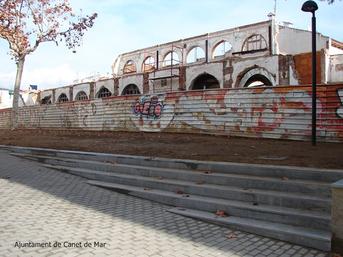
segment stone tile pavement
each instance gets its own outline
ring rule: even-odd
[[[252,256],[256,257],[273,256],[291,257],[304,256],[327,256],[327,253],[279,241],[225,228],[169,213],[167,206],[87,185],[85,179],[45,168],[38,163],[20,159],[9,155],[5,150],[0,150],[0,256],[129,256],[165,256],[169,257],[178,256],[206,257],[219,256]]]

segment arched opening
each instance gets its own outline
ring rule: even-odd
[[[75,100],[80,101],[84,100],[88,100],[88,96],[87,95],[84,91],[79,91],[81,92],[78,92],[75,98]]]
[[[109,97],[113,94],[105,87],[103,87],[98,91],[97,96],[97,98],[104,98]]]
[[[171,51],[169,52],[168,52],[164,58],[163,63],[163,67],[174,66],[179,65],[180,63],[180,61],[178,55],[175,51]]]
[[[196,90],[211,89],[220,88],[220,85],[218,80],[213,76],[207,73],[203,73],[194,79],[194,81],[193,81],[190,89],[192,90]]]
[[[51,95],[49,95],[45,97],[41,100],[41,104],[52,104]]]
[[[243,44],[242,51],[251,51],[262,50],[267,49],[267,45],[266,41],[262,35],[258,34],[253,34],[246,39]]]
[[[142,67],[142,71],[145,72],[150,72],[154,71],[156,66],[155,63],[155,59],[153,57],[149,56],[144,60]]]
[[[205,61],[205,53],[203,49],[197,46],[197,47],[192,48],[192,50],[188,53],[187,58],[187,63],[193,63],[198,62]]]
[[[212,57],[213,55],[213,58],[221,57],[225,55],[227,53],[231,51],[232,47],[232,45],[227,41],[224,40],[220,42],[214,47]]]
[[[237,77],[235,87],[238,88],[248,87],[265,86],[275,86],[276,84],[275,78],[276,76],[274,75],[266,69],[255,65],[242,71]]]
[[[123,71],[124,74],[133,73],[137,72],[136,71],[136,67],[135,63],[131,60],[128,60],[124,66]]]
[[[126,86],[123,90],[121,95],[135,95],[140,94],[139,87],[138,89],[137,85],[133,84],[130,84]]]
[[[58,97],[58,101],[56,102],[60,103],[63,103],[69,101],[69,100],[66,94],[63,93],[59,95],[61,96]]]
[[[272,86],[272,82],[266,77],[264,75],[258,74],[256,74],[254,75],[248,79],[244,86],[245,87],[251,87],[268,86]]]

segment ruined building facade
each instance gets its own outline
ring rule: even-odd
[[[42,91],[40,97],[42,103],[49,103],[90,99],[112,96],[135,94],[147,94],[220,88],[241,88],[262,85],[266,86],[285,85],[302,85],[311,83],[311,32],[278,25],[272,20],[226,30],[201,35],[133,51],[119,55],[112,66],[113,78]],[[318,84],[329,84],[343,81],[343,43],[317,33],[317,77]]]
[[[312,105],[311,74],[311,32],[292,28],[275,24],[274,20],[267,21],[231,29],[202,35],[125,53],[117,57],[112,66],[113,76],[110,78],[72,85],[39,92],[34,105],[19,108],[18,127],[25,128],[71,129],[117,131],[175,132],[190,133],[202,133],[262,138],[274,138],[307,140],[311,138]],[[327,141],[343,142],[343,44],[317,33],[317,132],[318,140]],[[0,128],[9,128],[11,123],[11,109],[0,110]]]

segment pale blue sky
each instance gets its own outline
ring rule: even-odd
[[[82,8],[83,13],[88,14],[96,11],[99,15],[93,28],[88,32],[84,38],[82,47],[78,48],[75,54],[64,47],[49,43],[42,44],[35,53],[27,56],[23,78],[22,89],[26,89],[29,84],[38,84],[40,89],[55,87],[71,84],[75,78],[88,76],[97,73],[105,75],[111,72],[111,65],[118,54],[129,51],[175,40],[200,34],[257,22],[267,20],[267,14],[274,9],[274,0],[178,0],[69,0],[76,11]],[[338,1],[330,6],[325,2],[317,1],[319,8],[317,12],[317,30],[323,34],[343,42],[343,1]],[[311,15],[300,11],[303,1],[295,0],[277,0],[277,21],[288,21],[293,23],[295,28],[310,29]],[[16,66],[8,53],[7,43],[0,39],[0,87],[13,88]]]

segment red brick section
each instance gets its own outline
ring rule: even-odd
[[[89,99],[91,100],[95,98],[95,84],[96,83],[92,82],[90,84],[90,92]]]
[[[56,101],[56,93],[54,88],[52,91],[52,103],[55,103]]]
[[[223,66],[223,70],[224,84],[224,88],[232,88],[233,84],[232,75],[233,71],[232,60],[227,60],[229,61],[224,61]],[[230,79],[228,81],[225,77],[226,75],[230,75]]]
[[[179,90],[182,91],[186,90],[186,82],[185,84],[186,78],[186,67],[182,66],[180,67],[179,68]]]
[[[69,90],[69,101],[73,101],[74,100],[73,97],[73,87],[70,87]]]
[[[118,96],[119,94],[119,79],[118,78],[114,78],[114,96]]]
[[[312,82],[312,53],[305,53],[303,54],[294,55],[293,59],[294,57],[295,66],[299,81],[299,84],[304,85],[313,83]],[[321,62],[322,58],[322,52],[317,52],[316,58],[317,60],[317,65],[316,69],[317,73],[317,83],[323,83],[322,80],[321,72],[322,68]]]
[[[290,81],[289,70],[290,60],[290,56],[286,55],[279,55],[279,85],[289,85]]]
[[[143,94],[149,94],[149,75],[148,73],[144,73],[143,76]]]

